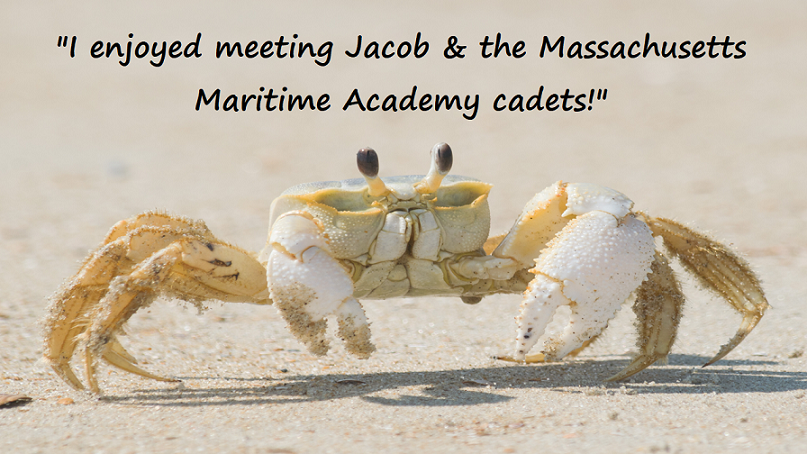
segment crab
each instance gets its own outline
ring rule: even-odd
[[[202,305],[207,300],[274,305],[281,313],[294,336],[315,355],[327,354],[326,319],[335,319],[348,352],[365,359],[374,351],[367,317],[359,300],[425,296],[456,297],[469,304],[479,303],[487,294],[522,293],[513,354],[498,359],[527,363],[553,361],[576,355],[599,335],[633,293],[639,352],[625,368],[607,380],[623,380],[667,356],[676,337],[684,299],[668,257],[677,257],[684,268],[743,315],[736,333],[706,365],[723,358],[751,332],[769,307],[759,281],[746,262],[722,244],[675,221],[633,211],[633,202],[618,191],[594,184],[557,182],[531,198],[508,233],[489,238],[490,216],[487,198],[492,185],[473,178],[448,175],[453,161],[451,148],[442,142],[433,147],[428,175],[380,178],[377,152],[367,147],[356,156],[361,179],[300,184],[285,191],[272,203],[268,243],[259,255],[217,239],[203,222],[153,211],[116,223],[99,247],[88,256],[77,273],[54,294],[45,324],[44,357],[58,375],[74,389],[86,389],[71,366],[72,357],[83,357],[86,384],[91,392],[100,393],[95,371],[100,360],[125,371],[155,380],[176,381],[141,369],[117,339],[125,322],[160,295]],[[543,332],[559,306],[570,306],[569,326],[553,337]],[[540,338],[545,340],[540,353],[528,354]],[[655,237],[660,237],[664,247],[656,248]]]

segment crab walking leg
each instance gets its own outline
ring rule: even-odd
[[[100,248],[87,261],[81,271],[53,296],[50,312],[44,323],[47,334],[45,338],[45,357],[57,375],[74,388],[80,390],[85,388],[70,367],[70,362],[81,335],[88,327],[90,314],[109,289],[109,281],[114,277],[120,266],[120,261],[125,252],[124,240],[117,240]],[[104,352],[104,359],[113,365],[124,370],[158,380],[171,381],[172,379],[148,373],[133,364],[137,362],[115,338],[110,343],[110,350]]]
[[[662,218],[654,218],[647,216],[647,222],[654,234],[662,237],[665,244],[673,254],[679,258],[683,266],[699,280],[703,286],[717,293],[735,309],[743,315],[743,319],[737,332],[729,342],[722,346],[718,353],[704,365],[707,366],[723,358],[737,346],[754,328],[760,320],[769,305],[760,284],[759,280],[746,261],[739,257],[725,246],[676,222]]]
[[[110,279],[114,277],[120,259],[125,253],[125,246],[121,240],[100,248],[87,260],[79,273],[62,287],[52,298],[49,314],[44,321],[46,333],[44,351],[45,358],[60,377],[74,388],[81,390],[83,386],[70,367],[70,360],[75,350],[78,336],[86,330],[88,314],[107,292]]]
[[[105,245],[119,238],[127,235],[142,227],[163,227],[168,228],[174,231],[181,230],[190,230],[202,234],[211,234],[204,221],[190,219],[182,216],[178,216],[159,211],[147,211],[134,217],[120,221],[111,228],[104,240]]]
[[[100,249],[85,265],[81,272],[53,297],[54,302],[50,314],[45,321],[47,333],[45,345],[45,358],[60,377],[74,388],[80,390],[84,388],[70,366],[70,362],[81,334],[87,329],[91,312],[108,291],[109,279],[114,276],[114,271],[123,252],[121,241],[117,241]],[[134,365],[137,361],[120,344],[116,339],[112,339],[103,356],[109,363],[124,370],[161,381],[172,381],[172,379],[155,375],[145,371]]]
[[[90,389],[94,392],[100,392],[95,377],[96,360],[100,356],[112,364],[125,370],[151,378],[158,377],[135,366],[127,353],[121,353],[122,347],[116,346],[115,334],[120,328],[137,310],[150,304],[156,296],[163,293],[193,302],[209,299],[264,304],[268,301],[264,269],[251,255],[230,245],[210,242],[205,238],[190,237],[177,240],[138,264],[130,274],[116,277],[110,285],[110,290],[91,314],[92,324],[85,336],[85,371]]]
[[[156,296],[155,287],[164,281],[169,274],[172,267],[181,260],[181,244],[174,244],[159,252],[137,266],[133,272],[127,276],[119,276],[112,282],[109,293],[104,297],[93,318],[92,324],[85,336],[87,340],[84,353],[85,367],[85,373],[90,390],[96,393],[100,391],[95,377],[96,363],[96,358],[103,354],[106,346],[111,340],[117,330],[140,308],[148,305]]]
[[[137,359],[127,352],[120,343],[117,338],[113,336],[110,340],[102,356],[107,363],[124,371],[159,381],[170,382],[179,382],[180,380],[173,378],[158,375],[145,370],[137,366]]]
[[[71,369],[69,363],[80,337],[88,327],[94,311],[108,291],[112,280],[117,276],[129,273],[139,257],[145,257],[169,244],[176,239],[188,234],[189,230],[172,228],[164,226],[139,226],[122,237],[112,234],[119,230],[122,222],[115,225],[108,235],[105,244],[98,248],[85,262],[75,277],[63,285],[62,289],[53,296],[49,315],[44,322],[46,334],[45,339],[45,357],[59,376],[76,389],[83,389],[83,386]],[[104,353],[104,357],[114,366],[151,378],[166,380],[170,379],[149,374],[133,365],[137,362],[115,340],[111,345],[116,345],[115,352]]]
[[[284,214],[273,225],[269,240],[272,250],[268,257],[267,272],[271,298],[287,322],[292,333],[315,355],[324,355],[329,348],[326,332],[326,315],[337,314],[340,326],[339,333],[347,343],[348,350],[365,359],[376,348],[371,344],[368,322],[360,305],[353,297],[353,283],[346,270],[329,253],[329,249],[318,225],[310,214],[296,211]]]
[[[606,381],[617,381],[627,378],[645,369],[660,359],[666,358],[675,340],[685,298],[671,268],[667,259],[657,251],[652,266],[652,271],[636,292],[636,300],[632,309],[636,315],[636,324],[639,336],[638,341],[639,353],[628,366]]]
[[[69,365],[77,344],[78,337],[87,329],[89,314],[108,291],[111,280],[118,275],[127,273],[134,264],[127,256],[131,241],[150,233],[158,233],[166,240],[161,244],[153,244],[138,253],[149,255],[169,243],[172,237],[177,237],[183,232],[209,233],[204,223],[158,212],[146,212],[132,218],[121,221],[111,228],[101,245],[87,257],[77,275],[69,280],[52,296],[48,315],[43,322],[45,334],[44,356],[56,373],[72,387],[81,390],[83,386]],[[156,376],[134,366],[137,361],[123,349],[123,347],[114,339],[109,345],[115,349],[104,353],[104,358],[117,367],[151,378],[166,380],[170,379]]]
[[[622,303],[640,284],[648,274],[654,251],[653,238],[646,224],[629,214],[621,218],[605,211],[590,211],[571,220],[550,243],[537,260],[533,272],[536,277],[522,307],[517,334],[516,359],[524,359],[524,347],[535,343],[533,336],[541,336],[549,315],[559,304],[569,304],[572,311],[570,322],[559,337],[548,340],[544,351],[547,360],[558,360],[583,347],[586,342],[600,334],[619,309]],[[530,322],[536,324],[530,332]]]
[[[106,362],[120,369],[143,377],[166,382],[179,382],[180,380],[173,378],[157,375],[147,371],[135,365],[138,361],[125,351],[118,341],[113,338],[109,342],[102,356]]]

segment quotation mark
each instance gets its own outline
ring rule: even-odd
[[[68,42],[69,36],[58,36],[57,47],[68,47]],[[75,58],[75,52],[76,36],[73,36],[70,40],[70,54],[71,58]]]
[[[605,100],[607,96],[607,89],[598,89],[596,93],[596,100]],[[590,111],[594,108],[593,107],[592,105],[595,98],[595,90],[591,88],[589,99],[589,105],[587,109]]]

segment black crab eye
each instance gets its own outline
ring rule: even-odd
[[[359,170],[363,175],[370,178],[374,178],[378,175],[379,165],[377,153],[370,147],[360,149],[357,154],[357,162]]]
[[[439,143],[433,147],[433,158],[437,166],[438,171],[442,174],[445,174],[449,172],[453,163],[453,155],[450,146],[446,143]]]

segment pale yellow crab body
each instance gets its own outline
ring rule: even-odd
[[[424,175],[387,177],[382,180],[391,193],[380,199],[369,196],[365,179],[312,183],[296,186],[287,190],[272,203],[270,226],[283,214],[291,212],[305,212],[311,214],[328,240],[328,252],[347,269],[354,283],[354,298],[380,299],[393,297],[435,295],[454,296],[473,291],[473,283],[452,273],[449,266],[461,256],[484,256],[483,246],[489,235],[490,213],[487,198],[491,185],[472,178],[448,175],[436,193],[423,195],[414,190],[414,185],[424,179]],[[260,255],[264,260],[271,250],[270,246]]]

